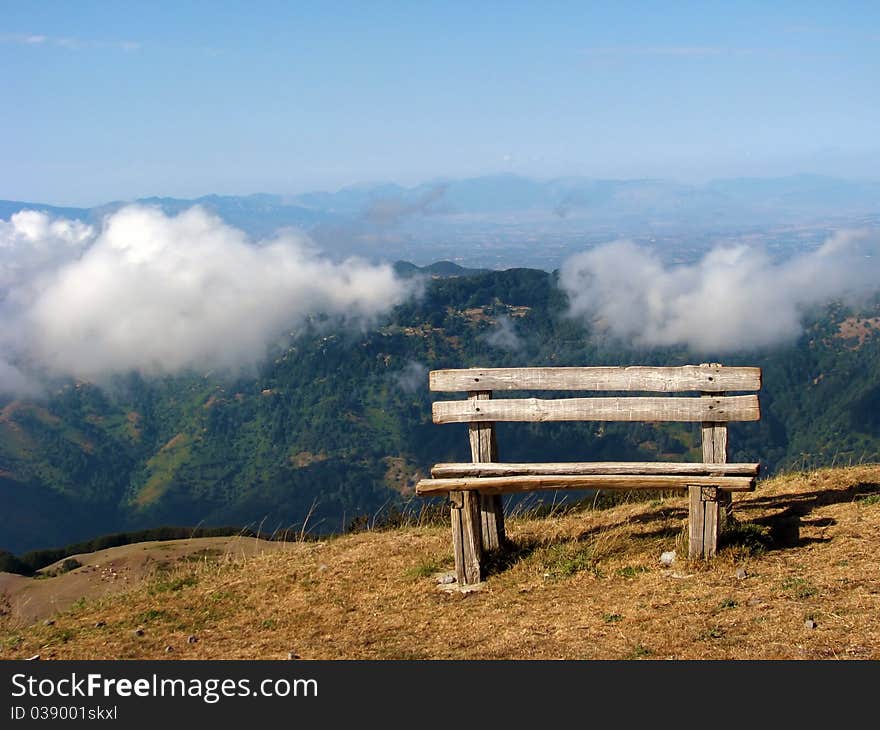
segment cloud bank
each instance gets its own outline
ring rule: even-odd
[[[628,241],[612,242],[569,258],[560,269],[560,285],[569,297],[570,313],[605,329],[612,336],[637,345],[661,346],[683,344],[698,352],[725,352],[764,347],[791,341],[801,333],[803,313],[811,307],[834,299],[855,300],[880,289],[880,239],[862,231],[842,231],[829,238],[820,248],[777,263],[762,249],[745,245],[715,248],[694,265],[665,266],[652,251]]]
[[[186,369],[239,368],[261,361],[269,345],[276,342],[311,315],[323,313],[352,324],[373,318],[410,295],[409,285],[396,278],[391,267],[350,259],[338,263],[321,256],[306,238],[287,232],[267,241],[250,242],[244,233],[197,207],[170,218],[157,209],[130,205],[107,217],[99,230],[75,221],[51,220],[46,214],[32,211],[15,214],[8,223],[0,223],[0,315],[4,333],[0,340],[0,391],[26,393],[31,372],[88,379],[135,370],[147,374],[175,373]]]

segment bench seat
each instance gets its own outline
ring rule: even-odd
[[[416,494],[427,496],[453,491],[477,490],[483,494],[498,494],[545,489],[643,489],[684,490],[692,486],[713,486],[725,491],[754,491],[760,467],[758,463],[645,462],[502,463],[498,462],[477,463],[441,463],[432,467],[432,478],[421,480],[416,487]]]

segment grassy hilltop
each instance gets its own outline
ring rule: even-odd
[[[448,526],[438,520],[323,539],[262,544],[249,538],[217,538],[124,546],[129,555],[107,551],[78,557],[83,567],[34,582],[47,584],[102,570],[126,574],[101,596],[81,598],[52,619],[29,624],[8,600],[0,631],[0,658],[85,659],[424,659],[880,659],[880,629],[875,619],[880,606],[880,465],[793,472],[760,482],[756,493],[735,495],[736,524],[715,561],[694,563],[680,557],[669,567],[659,563],[661,552],[676,549],[681,557],[688,506],[682,495],[581,505],[546,515],[523,512],[508,521],[513,547],[496,560],[485,584],[467,593],[437,582],[452,567]],[[136,550],[167,556],[138,573],[129,561]]]

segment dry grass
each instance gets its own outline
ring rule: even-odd
[[[880,465],[793,474],[761,483],[756,493],[736,496],[738,527],[715,561],[694,563],[679,559],[670,569],[659,564],[660,552],[682,547],[687,505],[682,497],[623,503],[612,508],[563,511],[549,518],[516,517],[507,526],[514,548],[492,560],[492,570],[482,590],[470,593],[440,591],[434,573],[451,569],[449,534],[444,527],[410,527],[348,535],[319,543],[302,542],[272,554],[181,564],[124,594],[91,601],[57,617],[53,626],[7,627],[0,633],[0,658],[19,658],[39,653],[44,658],[282,659],[290,652],[304,659],[880,659],[880,563]]]

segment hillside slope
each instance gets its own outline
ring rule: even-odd
[[[450,570],[450,541],[446,525],[425,524],[290,544],[284,551],[182,563],[118,595],[82,602],[49,625],[18,626],[7,616],[0,638],[0,658],[110,659],[115,658],[224,659],[551,659],[817,659],[880,659],[880,629],[875,618],[880,607],[880,465],[792,473],[759,483],[757,492],[735,497],[737,526],[716,560],[703,564],[679,559],[669,568],[658,563],[661,552],[677,548],[681,556],[687,504],[683,497],[589,505],[547,517],[520,514],[508,522],[514,549],[497,561],[481,589],[466,593],[438,585],[437,574]]]
[[[168,525],[245,526],[267,530],[298,528],[310,513],[310,527],[325,533],[343,531],[350,519],[408,499],[415,483],[435,462],[470,458],[463,425],[433,425],[427,371],[445,367],[536,365],[677,365],[718,359],[726,364],[762,366],[761,421],[731,425],[731,460],[761,462],[763,472],[880,460],[880,299],[866,304],[860,314],[836,304],[812,314],[799,341],[759,352],[717,356],[674,348],[642,350],[596,337],[589,327],[567,316],[567,303],[552,274],[535,270],[515,269],[431,280],[422,298],[406,302],[365,331],[344,330],[314,321],[256,371],[223,378],[219,373],[189,373],[165,378],[121,377],[109,383],[63,382],[44,400],[0,402],[0,549],[18,553],[86,540],[101,534]],[[700,459],[699,428],[682,425],[560,423],[554,424],[498,424],[503,461]]]

